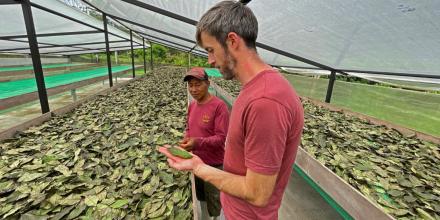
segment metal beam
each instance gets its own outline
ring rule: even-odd
[[[62,47],[67,45],[62,45],[50,43],[39,42],[39,45],[44,45],[38,48],[44,48],[48,46],[58,47]],[[6,41],[11,41],[24,43],[28,43],[28,41],[26,40],[13,39],[9,39]],[[73,46],[69,45],[68,47],[80,49],[89,49],[87,48],[86,48],[78,46]],[[25,48],[21,48],[24,49],[30,49],[27,47]],[[17,50],[19,49],[14,49]],[[17,53],[16,51],[15,53]]]
[[[334,83],[336,79],[336,72],[332,71],[330,75],[327,91],[326,96],[325,102],[330,103],[332,95],[334,84]]]
[[[31,51],[33,67],[34,69],[35,78],[37,86],[41,109],[42,113],[44,114],[50,111],[49,106],[46,87],[45,85],[43,71],[39,51],[35,28],[33,20],[31,5],[29,0],[22,0],[21,3],[23,14],[24,19],[27,33],[29,45]]]
[[[133,41],[133,33],[131,29],[130,30],[130,39],[131,53],[132,69],[133,78],[135,78],[135,74],[134,59]]]
[[[45,54],[62,55],[69,55],[66,53],[75,52],[84,52],[82,53],[75,53],[78,54],[87,54],[88,52],[93,53],[97,53],[106,52],[106,48],[92,48],[94,49],[89,49],[75,50],[60,52],[51,52],[39,53],[41,54]],[[110,47],[110,50],[113,51],[117,51],[130,50],[130,47],[128,46],[121,46],[117,47]],[[100,51],[101,52],[96,52],[96,50]],[[118,49],[120,48],[125,48],[123,49]],[[74,54],[69,54],[72,55],[76,55]]]
[[[80,31],[68,32],[50,33],[36,34],[37,38],[40,37],[44,37],[59,36],[72,35],[89,34],[93,34],[102,33],[102,31],[96,30],[92,30],[90,31]],[[21,38],[27,38],[27,35],[13,35],[11,36],[0,36],[0,40],[5,40]]]
[[[109,45],[108,35],[107,26],[107,21],[106,14],[104,14],[102,15],[104,26],[104,31],[106,46],[107,64],[108,68],[108,72],[109,84],[111,88],[113,85],[112,76],[111,61]]]
[[[190,70],[191,66],[191,54],[192,53],[188,52],[188,70]]]
[[[4,5],[15,4],[19,4],[21,3],[15,0],[1,0],[0,3],[0,5]]]
[[[190,50],[189,52],[192,52],[194,49],[195,51],[195,49],[197,46],[197,44],[195,44]],[[196,50],[196,51],[197,51],[198,50]]]
[[[97,44],[103,44],[106,42],[89,42],[87,43],[68,44],[64,45],[54,44],[51,44],[47,46],[41,46],[39,47],[40,49],[47,48],[67,47],[77,48],[87,50],[92,49],[96,49],[94,48],[88,48],[78,47],[76,46],[81,46]],[[4,49],[0,50],[0,52],[8,51],[25,50],[30,48],[26,47],[24,48],[14,48]],[[122,40],[118,41],[109,41],[109,43],[117,43],[126,42],[125,40]],[[38,44],[50,44],[48,43],[41,43],[41,42]],[[69,52],[67,51],[66,51],[64,52]]]

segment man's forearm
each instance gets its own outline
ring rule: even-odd
[[[233,174],[227,172],[210,166],[205,164],[199,166],[194,170],[194,174],[205,181],[210,183],[221,191],[226,193],[243,199],[251,203],[252,203],[252,199],[251,194],[250,196],[246,187],[246,177]]]

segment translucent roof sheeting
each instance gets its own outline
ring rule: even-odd
[[[366,79],[371,81],[378,82],[395,85],[397,86],[408,87],[414,88],[422,90],[433,90],[440,91],[440,79],[427,78],[419,77],[397,76],[386,75],[376,74],[374,75],[366,73],[362,73],[346,72],[348,75]],[[292,73],[308,76],[326,75],[330,75],[331,72],[327,70],[311,69],[295,68],[291,68],[281,67],[282,70]]]
[[[356,76],[358,77],[367,79],[372,81],[379,82],[396,85],[409,87],[421,89],[426,90],[433,90],[440,91],[440,79],[425,78],[415,77],[390,76],[388,75],[375,75],[373,76],[369,74],[361,73],[350,73],[350,75]]]
[[[379,1],[319,0],[315,1],[297,0],[258,1],[254,0],[247,5],[253,10],[259,21],[259,33],[258,42],[266,45],[301,57],[335,69],[358,71],[440,76],[440,22],[440,1],[436,0],[414,1],[403,0]],[[194,40],[195,28],[194,26],[140,7],[134,4],[145,3],[187,18],[197,21],[205,11],[219,1],[215,0],[188,0],[182,1],[160,0],[85,0],[109,14],[116,16],[188,39]],[[261,53],[263,58],[272,65],[283,66],[308,66],[286,57],[278,57],[270,51]]]
[[[103,29],[103,21],[92,16],[86,14],[59,1],[49,0],[31,0],[33,18],[39,46],[39,50],[41,54],[67,55],[105,51],[105,39]],[[21,4],[11,4],[7,5],[0,5],[0,53],[22,53],[26,54],[30,53],[28,41]],[[130,50],[130,37],[129,30],[124,31],[109,24],[108,26],[110,49],[111,51],[120,50]],[[142,48],[142,39],[134,34],[133,39],[134,48]],[[150,47],[147,43],[145,47]]]
[[[1,5],[0,8],[0,36],[4,36],[21,35],[26,34],[25,23],[23,17],[22,8],[20,4],[14,4],[12,5]]]

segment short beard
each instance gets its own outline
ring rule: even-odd
[[[224,79],[226,80],[230,80],[234,79],[236,74],[233,71],[236,65],[236,59],[232,57],[229,53],[227,49],[225,50],[226,58],[226,63],[225,68],[222,73]]]

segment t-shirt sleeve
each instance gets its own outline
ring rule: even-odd
[[[262,98],[250,103],[245,111],[244,118],[244,128],[245,144],[244,148],[245,152],[245,166],[249,169],[257,173],[268,175],[272,175],[278,172],[281,166],[282,161],[286,145],[288,131],[291,118],[287,109],[279,103],[270,99]]]

